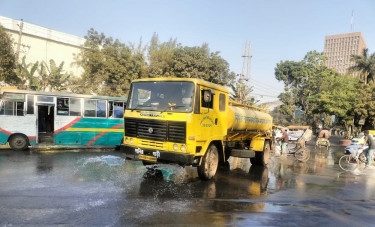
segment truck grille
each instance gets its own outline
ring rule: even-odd
[[[134,137],[151,140],[160,141],[166,141],[180,143],[185,143],[186,139],[186,122],[166,121],[157,120],[149,119],[125,118],[125,136]]]

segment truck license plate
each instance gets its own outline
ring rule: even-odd
[[[153,162],[157,162],[157,158],[153,156],[141,155],[140,155],[137,157],[141,160],[149,161]]]

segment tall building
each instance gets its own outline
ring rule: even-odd
[[[348,68],[354,65],[354,62],[350,61],[351,55],[362,55],[363,49],[367,48],[366,44],[361,32],[356,32],[354,33],[350,33],[335,35],[326,36],[324,44],[324,50],[323,54],[328,58],[326,62],[326,66],[330,68],[336,69],[339,73],[344,74],[348,72]]]

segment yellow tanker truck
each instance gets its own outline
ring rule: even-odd
[[[272,117],[265,111],[256,107],[242,105],[229,100],[229,93],[227,88],[199,79],[173,78],[138,79],[132,82],[124,117],[124,141],[121,148],[128,159],[142,160],[144,164],[165,163],[172,163],[184,166],[196,166],[200,178],[204,180],[210,179],[215,175],[219,165],[226,164],[229,157],[250,158],[252,165],[267,165],[270,153],[272,122]]]

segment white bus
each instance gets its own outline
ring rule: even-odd
[[[96,145],[107,146],[115,146],[120,145],[124,135],[124,127],[123,116],[127,98],[119,97],[95,96],[69,93],[47,92],[30,91],[26,90],[8,89],[0,89],[0,144],[8,144],[13,150],[23,150],[30,146],[40,145],[85,146],[92,146]]]

